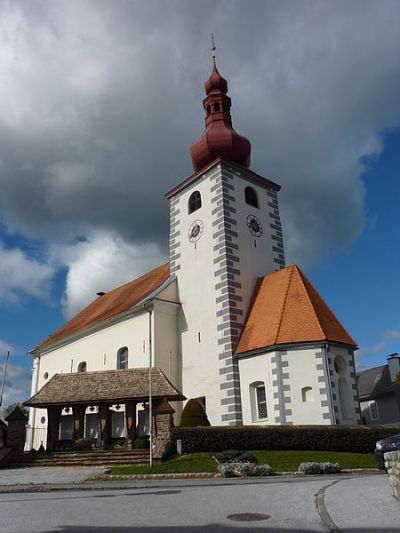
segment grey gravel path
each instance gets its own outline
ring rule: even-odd
[[[0,469],[0,486],[23,485],[59,484],[72,483],[80,483],[90,477],[98,474],[104,471],[104,467],[29,467],[31,468]]]

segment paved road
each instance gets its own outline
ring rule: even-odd
[[[391,497],[387,476],[372,475],[349,478],[326,477],[295,479],[271,479],[264,483],[243,483],[236,481],[232,485],[204,484],[190,485],[181,481],[160,487],[146,486],[127,489],[80,490],[0,494],[0,533],[72,532],[77,533],[211,533],[246,532],[252,530],[283,532],[294,531],[299,533],[327,531],[346,531],[353,533],[369,532],[389,533],[400,532],[400,504]],[[235,513],[259,513],[271,516],[263,521],[232,522],[227,516]]]

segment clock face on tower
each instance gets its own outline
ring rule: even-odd
[[[247,225],[249,230],[251,234],[257,237],[261,237],[263,232],[263,230],[262,225],[260,221],[256,216],[252,215],[248,215],[247,218]]]
[[[196,220],[190,225],[189,229],[188,234],[189,241],[193,242],[197,242],[201,237],[203,233],[204,225],[204,223],[200,220]]]

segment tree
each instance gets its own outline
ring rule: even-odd
[[[189,427],[206,426],[210,426],[210,422],[204,409],[197,399],[190,399],[185,406],[182,412],[180,424],[180,427]]]
[[[396,384],[400,386],[400,371],[399,371],[396,376]]]

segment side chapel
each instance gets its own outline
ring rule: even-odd
[[[121,437],[127,429],[137,425],[141,433],[148,431],[148,410],[144,369],[154,366],[154,396],[157,401],[171,400],[178,422],[184,398],[196,398],[204,407],[212,425],[355,424],[361,422],[354,361],[356,344],[297,265],[285,266],[284,244],[278,201],[280,185],[250,170],[251,142],[233,129],[227,81],[219,74],[213,53],[212,73],[205,83],[205,128],[200,138],[191,144],[191,154],[194,173],[166,193],[170,208],[170,256],[168,262],[134,280],[106,293],[99,293],[94,301],[32,351],[33,371],[27,449],[46,443],[48,417],[57,417],[61,439],[68,439],[77,420],[82,436],[95,437],[109,419],[112,437]],[[126,398],[129,387],[143,390],[133,398]],[[94,398],[85,395],[90,389]]]

